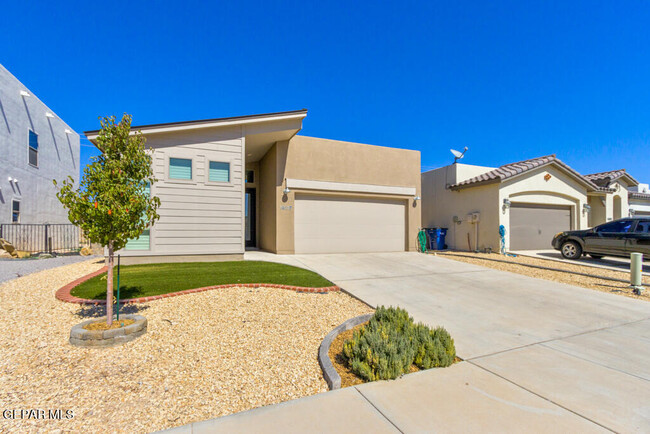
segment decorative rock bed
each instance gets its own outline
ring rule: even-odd
[[[330,390],[341,389],[341,378],[331,361],[329,357],[329,350],[332,343],[340,333],[353,328],[370,320],[374,313],[370,313],[352,318],[346,321],[331,331],[324,339],[319,347],[318,360],[323,373],[323,376],[328,385]]]
[[[104,318],[95,318],[76,325],[71,329],[69,341],[71,345],[82,347],[91,347],[95,348],[102,347],[109,347],[122,344],[131,341],[147,332],[147,319],[141,315],[129,314],[121,315],[120,320],[133,320],[133,323],[122,327],[105,330],[88,330],[83,327],[106,319]]]

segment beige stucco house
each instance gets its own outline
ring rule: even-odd
[[[628,188],[628,202],[630,210],[630,214],[641,216],[650,216],[650,184],[640,184]]]
[[[160,220],[138,239],[131,242],[120,252],[125,263],[175,261],[214,260],[241,258],[245,250],[257,248],[280,254],[307,253],[371,252],[415,250],[420,220],[420,152],[309,137],[297,135],[307,114],[306,109],[287,112],[132,127],[142,132],[153,151],[154,172],[159,181],[151,187],[151,194],[161,198]],[[91,142],[97,138],[98,131],[90,131],[85,133]]]
[[[554,156],[550,155],[505,165],[495,168],[461,164],[457,163],[430,171],[422,174],[422,222],[425,227],[448,227],[446,242],[451,249],[500,251],[502,241],[499,231],[501,224],[505,229],[504,244],[505,250],[532,250],[551,249],[551,240],[556,233],[567,230],[582,229],[629,215],[627,187],[637,182],[624,173],[612,180],[601,174],[583,176]]]

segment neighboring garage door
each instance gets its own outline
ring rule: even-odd
[[[650,216],[650,211],[635,211],[634,216]]]
[[[555,234],[564,231],[571,230],[571,211],[570,207],[552,206],[540,206],[528,204],[518,204],[512,203],[510,210],[510,250],[543,250],[552,249],[551,242]]]
[[[296,195],[294,214],[294,229],[295,253],[324,253],[405,251],[406,216],[405,201],[368,199],[310,195]]]

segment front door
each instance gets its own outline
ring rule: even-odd
[[[256,188],[246,188],[245,193],[245,247],[256,247]]]

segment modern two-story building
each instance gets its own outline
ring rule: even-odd
[[[158,180],[149,192],[161,199],[160,220],[137,240],[132,240],[120,253],[125,263],[177,261],[203,261],[241,258],[245,250],[257,248],[280,254],[308,253],[375,252],[416,250],[418,230],[420,226],[420,153],[415,151],[309,137],[298,135],[307,110],[150,125],[134,126],[133,130],[142,132],[153,151],[154,173]],[[99,131],[89,131],[85,134],[92,142],[96,139]]]
[[[0,64],[0,223],[68,223],[67,212],[57,199],[53,179],[61,180],[71,175],[78,183],[79,174],[80,138],[73,130],[5,68]]]

